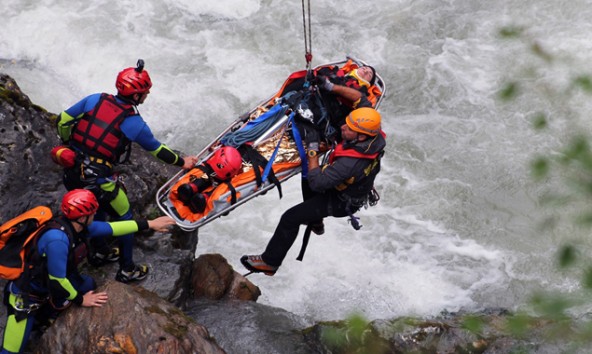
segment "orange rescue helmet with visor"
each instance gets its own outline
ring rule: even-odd
[[[371,136],[375,136],[380,133],[381,129],[381,116],[379,112],[372,108],[367,107],[364,107],[353,110],[346,118],[346,123],[349,128],[354,131],[363,134]]]

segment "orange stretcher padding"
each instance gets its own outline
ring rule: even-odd
[[[223,194],[229,192],[228,184],[222,183],[215,188],[209,187],[206,193],[212,192],[207,201],[206,207],[203,213],[194,213],[178,199],[177,189],[181,184],[189,183],[192,178],[201,178],[203,171],[195,167],[182,177],[173,187],[170,193],[169,197],[175,208],[180,218],[190,222],[195,222],[208,215],[214,207],[214,202],[220,199]],[[247,171],[240,174],[234,177],[231,182],[235,189],[248,183],[255,181],[255,174],[252,168]],[[272,168],[275,174],[280,172],[298,167],[300,165],[300,161],[296,162],[283,162],[274,164]],[[231,195],[229,193],[226,203],[231,204]],[[240,193],[237,189],[237,202],[241,197]]]

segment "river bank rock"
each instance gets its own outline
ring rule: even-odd
[[[41,338],[35,353],[186,353],[221,354],[225,353],[211,336],[205,327],[198,324],[172,304],[140,286],[129,286],[110,280],[96,290],[108,292],[109,301],[101,307],[86,308],[78,307],[72,308],[57,319],[55,324],[50,327]]]
[[[191,282],[194,293],[194,298],[198,299],[203,297],[212,300],[233,300],[231,299],[241,300],[256,301],[261,294],[260,289],[242,275],[235,271],[228,263],[226,259],[219,254],[207,254],[199,256],[193,263],[192,276]]]

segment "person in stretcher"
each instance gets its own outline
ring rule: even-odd
[[[207,205],[207,199],[209,195],[218,184],[223,183],[227,183],[242,170],[242,156],[236,148],[228,146],[220,147],[208,160],[194,168],[202,172],[201,176],[193,174],[188,183],[181,184],[177,189],[178,199],[194,213],[203,213]]]

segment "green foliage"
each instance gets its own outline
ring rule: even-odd
[[[323,330],[322,335],[322,341],[330,348],[333,353],[354,354],[386,354],[389,350],[387,346],[383,344],[383,340],[372,329],[369,322],[365,318],[358,314],[352,314],[346,321],[345,327],[330,327]]]
[[[532,123],[533,123],[533,128],[536,130],[542,130],[548,127],[548,121],[546,115],[542,113],[539,113],[534,116]]]
[[[589,93],[592,93],[592,80],[590,76],[588,75],[583,75],[576,77],[573,81],[576,87],[578,87]]]
[[[463,328],[469,331],[474,334],[478,335],[482,333],[483,331],[484,323],[483,319],[477,316],[470,315],[465,317],[464,316],[462,323],[462,328]]]
[[[590,145],[591,137],[585,133],[588,129],[578,129],[578,121],[572,118],[585,118],[590,112],[578,112],[578,105],[571,104],[570,100],[582,94],[587,95],[592,94],[592,76],[586,73],[569,74],[567,89],[562,88],[561,80],[551,82],[544,79],[553,76],[550,70],[563,70],[562,74],[572,72],[572,62],[565,56],[556,55],[537,40],[530,37],[525,28],[508,26],[501,29],[499,34],[502,39],[516,41],[523,44],[524,54],[539,60],[529,61],[529,66],[516,68],[521,72],[508,73],[507,81],[501,84],[499,99],[505,103],[521,98],[534,97],[532,104],[539,105],[541,101],[548,107],[545,111],[550,113],[536,113],[532,120],[532,128],[542,134],[552,127],[553,119],[558,116],[568,122],[567,137],[563,138],[564,144],[558,151],[538,152],[539,156],[533,158],[530,164],[531,174],[535,180],[545,183],[551,178],[558,176],[565,179],[564,188],[556,188],[541,199],[550,208],[556,219],[565,217],[568,210],[575,228],[590,228],[592,221],[592,149]],[[592,260],[585,250],[590,248],[586,241],[576,239],[557,246],[557,267],[568,274],[580,275],[582,292],[576,291],[553,294],[542,292],[533,296],[530,302],[533,312],[548,325],[541,337],[550,340],[558,339],[572,345],[567,351],[575,349],[579,346],[589,346],[592,341],[592,320],[570,317],[573,310],[582,305],[589,307],[592,284]],[[517,314],[507,319],[506,328],[511,335],[520,338],[540,330],[540,324],[525,314]],[[525,77],[529,80],[518,81],[516,77]],[[568,231],[564,228],[558,231],[565,235]],[[555,226],[555,223],[547,223],[547,227]]]
[[[555,321],[567,319],[566,311],[574,305],[574,302],[568,297],[561,294],[537,294],[533,296],[531,301],[537,313],[539,313],[548,318]]]
[[[521,338],[526,336],[531,325],[532,321],[531,317],[521,313],[522,314],[517,314],[508,318],[506,322],[505,327],[508,333],[514,337]]]
[[[536,179],[540,180],[548,176],[549,170],[549,162],[547,158],[545,157],[537,157],[531,164],[531,168],[532,174],[535,178]]]
[[[592,290],[592,266],[588,265],[585,270],[584,273],[584,278],[582,282],[585,289]]]
[[[517,38],[521,36],[524,30],[522,27],[511,26],[507,26],[500,29],[499,32],[500,37],[505,38]]]
[[[509,82],[503,87],[499,93],[500,100],[501,99],[505,101],[508,101],[517,97],[519,93],[519,88],[518,83],[514,82]]]
[[[562,245],[558,253],[559,266],[562,268],[566,268],[572,265],[576,262],[577,257],[576,254],[576,250],[574,246],[572,245]]]

